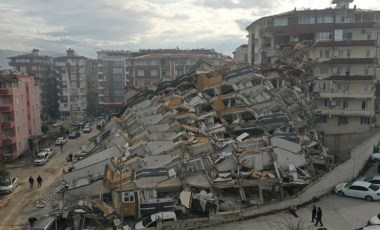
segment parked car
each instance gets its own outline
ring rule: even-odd
[[[340,196],[347,196],[365,199],[368,201],[379,200],[380,198],[380,188],[378,185],[372,184],[368,182],[362,181],[354,181],[356,182],[348,183],[344,183],[338,184],[335,188],[335,193],[339,195]]]
[[[69,140],[70,139],[75,139],[81,136],[80,132],[76,131],[72,132],[68,135]]]
[[[380,212],[379,214],[373,217],[368,221],[368,225],[375,225],[380,225],[380,216]],[[380,228],[380,226],[379,226],[379,230]]]
[[[59,121],[56,122],[51,126],[55,127],[59,127],[63,125],[63,122]]]
[[[363,181],[371,183],[376,185],[380,185],[380,175],[376,176],[374,176],[359,178],[358,181]]]
[[[59,145],[67,143],[67,139],[64,137],[58,137],[55,141],[55,145]]]
[[[50,156],[54,155],[55,154],[55,150],[51,148],[46,148],[42,149],[42,151],[47,152],[51,155]]]
[[[2,185],[0,185],[0,194],[5,194],[12,193],[18,185],[18,179],[15,177],[11,178],[8,178],[6,179],[4,184]]]
[[[374,153],[370,155],[370,159],[371,161],[380,162],[380,153]]]
[[[34,160],[34,165],[43,165],[47,163],[50,157],[50,154],[47,152],[42,152],[38,153],[36,158]]]
[[[153,214],[145,218],[141,221],[137,223],[136,222],[135,228],[136,230],[148,228],[156,227],[158,218],[159,218],[163,221],[162,222],[172,221],[176,221],[177,220],[176,215],[174,212],[168,211],[166,212],[161,212]]]
[[[83,130],[83,133],[90,133],[92,131],[92,127],[90,126],[85,126]]]

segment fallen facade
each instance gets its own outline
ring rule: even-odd
[[[157,212],[168,211],[191,214],[186,216],[194,217],[210,213],[228,211],[266,204],[285,199],[293,195],[317,178],[316,168],[322,169],[330,159],[315,130],[308,92],[303,91],[306,87],[288,84],[276,89],[272,83],[250,66],[226,66],[214,72],[195,70],[173,81],[163,83],[139,93],[128,102],[118,117],[112,118],[101,133],[90,142],[85,151],[89,156],[73,164],[72,170],[63,176],[64,184],[60,190],[63,202],[62,209],[71,211],[74,216],[93,215],[108,220],[115,225],[120,224],[121,216],[131,219],[137,219]],[[71,207],[76,207],[79,201],[104,211],[98,213],[92,208],[86,208],[83,213],[75,213]]]

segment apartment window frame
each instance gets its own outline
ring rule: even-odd
[[[362,125],[366,125],[371,124],[371,118],[369,117],[360,117],[360,124]]]
[[[314,24],[316,23],[316,19],[315,16],[303,15],[305,16],[299,16],[298,19],[298,24]]]
[[[287,21],[289,21],[287,17],[277,17],[279,18],[274,18],[273,21],[273,25],[276,26],[288,26],[289,22]]]
[[[348,125],[349,124],[348,117],[346,116],[338,116],[338,123],[339,127],[341,125]]]

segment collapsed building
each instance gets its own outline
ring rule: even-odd
[[[217,71],[203,70],[201,61],[197,68],[173,81],[161,83],[154,88],[147,89],[137,94],[126,103],[118,117],[112,118],[99,135],[93,139],[84,151],[88,156],[81,160],[73,163],[70,171],[63,176],[64,184],[59,191],[62,196],[62,210],[72,210],[74,215],[84,215],[90,213],[97,213],[96,218],[103,218],[114,224],[120,224],[120,216],[136,219],[155,213],[165,211],[176,211],[180,213],[191,213],[190,217],[210,213],[242,209],[282,200],[294,195],[318,177],[319,173],[316,169],[325,167],[330,159],[313,124],[312,102],[305,85],[287,84],[275,88],[272,83],[251,66],[225,66]],[[87,207],[83,213],[75,213],[71,207],[78,211],[78,202]]]

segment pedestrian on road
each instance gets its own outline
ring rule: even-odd
[[[322,219],[322,212],[320,207],[318,207],[318,210],[316,216],[316,220],[317,220],[315,225],[316,227],[319,222],[321,227],[323,226]]]
[[[32,189],[33,188],[34,180],[31,175],[29,179],[30,188]]]
[[[63,142],[61,142],[60,145],[61,153],[63,153]]]
[[[316,207],[317,206],[313,205],[312,214],[312,221],[310,222],[314,222],[314,219],[316,219],[316,214],[317,212]]]
[[[41,187],[41,184],[43,180],[42,179],[40,175],[37,177],[38,187]]]

